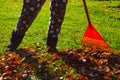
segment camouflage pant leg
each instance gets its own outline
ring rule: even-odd
[[[58,35],[60,31],[62,23],[63,22],[66,9],[66,6],[68,1],[66,0],[51,0],[51,5],[50,9],[51,13],[50,16],[51,16],[50,21],[48,33],[48,37],[54,37],[52,38],[58,37]]]
[[[23,0],[23,6],[22,11],[20,16],[15,30],[13,31],[18,35],[25,34],[25,33],[32,23],[36,17],[38,13],[43,5],[45,1],[46,0]]]

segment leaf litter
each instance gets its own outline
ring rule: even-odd
[[[0,80],[120,80],[120,55],[119,53],[117,54],[111,52],[107,52],[102,50],[97,50],[90,48],[74,48],[66,50],[61,51],[58,53],[51,54],[47,53],[41,49],[33,46],[31,47],[25,47],[14,52],[0,52],[0,53],[2,56],[0,58]]]

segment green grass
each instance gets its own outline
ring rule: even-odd
[[[111,46],[114,49],[118,51],[120,51],[120,36],[119,38],[120,32],[120,8],[117,8],[117,6],[120,6],[120,2],[118,1],[89,1],[87,0],[88,7],[92,23],[93,23],[95,27],[98,31]],[[80,43],[85,30],[87,25],[87,21],[85,13],[83,6],[82,0],[69,0],[67,7],[67,9],[64,22],[62,26],[61,32],[59,36],[58,46],[57,44],[57,46],[59,50],[61,49],[65,49],[77,47],[81,47],[81,45]],[[22,6],[22,1],[20,0],[0,0],[0,39],[0,50],[1,52],[8,43],[9,45],[9,41],[12,30],[15,28]],[[50,15],[49,8],[49,1],[47,0],[47,1],[41,10],[41,11],[38,16],[35,20],[34,22],[26,33],[26,34],[20,46],[21,47],[26,46],[37,45],[41,46],[41,48],[45,49],[46,42],[45,38],[46,38],[48,28],[47,28],[49,20],[49,13]]]

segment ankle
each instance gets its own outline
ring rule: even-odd
[[[47,46],[46,51],[48,53],[58,53],[58,51],[56,47],[53,47]]]

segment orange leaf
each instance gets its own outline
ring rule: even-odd
[[[5,75],[12,75],[12,73],[13,72],[9,71],[4,72],[7,74]]]
[[[120,80],[120,75],[118,75],[118,80]]]
[[[2,63],[2,59],[0,57],[0,63]]]
[[[87,77],[83,77],[81,80],[89,80]]]
[[[107,75],[109,77],[113,74],[110,72],[108,72]]]
[[[17,73],[16,76],[19,80],[22,76],[22,73]]]
[[[26,45],[24,48],[25,51],[28,51],[29,49]]]
[[[19,61],[17,61],[17,64],[20,65],[22,63]]]
[[[10,59],[13,60],[18,60],[18,55],[14,55],[10,56]]]
[[[8,63],[9,65],[13,65],[14,63],[14,61],[9,61]]]
[[[69,80],[73,80],[73,78],[71,77],[69,78],[67,79]]]

